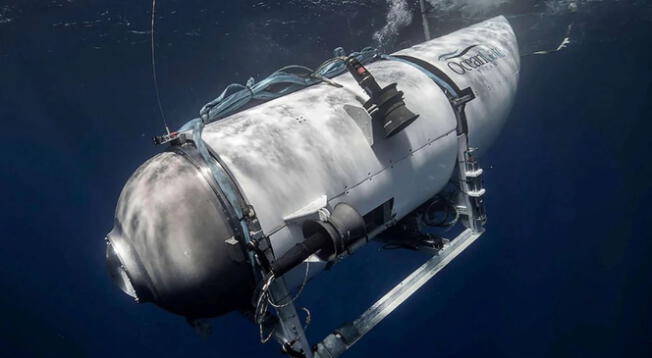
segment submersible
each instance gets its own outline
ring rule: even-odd
[[[517,89],[520,61],[515,35],[505,17],[497,17],[430,41],[363,63],[354,57],[337,59],[346,65],[347,71],[330,79],[323,78],[302,89],[213,121],[206,121],[211,110],[194,129],[190,126],[161,140],[170,143],[169,147],[140,166],[127,182],[118,201],[113,229],[107,236],[107,263],[115,283],[139,302],[150,302],[190,320],[218,316],[238,309],[254,320],[262,333],[273,335],[289,355],[335,357],[345,351],[373,326],[465,248],[485,230],[484,191],[478,157],[490,146],[504,125]],[[419,247],[428,249],[436,256],[359,318],[339,328],[314,347],[309,346],[288,292],[389,229],[411,218],[423,220],[423,208],[444,190],[452,179],[460,183],[451,205],[467,229],[445,245],[429,246],[425,233]],[[275,305],[276,314],[267,312],[267,302],[284,303]]]

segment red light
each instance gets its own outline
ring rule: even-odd
[[[366,70],[365,68],[361,66],[362,67],[358,67],[357,72],[362,75],[363,74],[367,71]]]

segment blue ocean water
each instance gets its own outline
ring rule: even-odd
[[[652,355],[652,275],[650,227],[652,194],[649,133],[652,104],[652,6],[646,1],[577,1],[578,12],[568,14],[569,1],[433,1],[432,32],[440,35],[500,13],[509,15],[525,52],[556,45],[570,23],[575,24],[570,47],[551,55],[523,57],[518,96],[503,133],[481,162],[488,170],[485,179],[489,220],[486,234],[403,306],[352,349],[348,356],[503,357],[648,357]],[[47,1],[0,1],[0,120],[6,127],[2,171],[0,275],[0,355],[8,357],[102,357],[106,356],[217,357],[280,356],[274,343],[258,344],[258,329],[234,313],[214,320],[214,335],[201,338],[179,318],[150,305],[137,305],[113,285],[104,267],[104,236],[110,229],[118,193],[135,168],[160,149],[151,144],[151,136],[163,133],[152,85],[149,45],[150,2],[61,0]],[[175,127],[196,116],[198,109],[231,82],[244,82],[250,75],[259,78],[286,64],[318,65],[338,45],[352,51],[370,44],[391,51],[423,41],[416,1],[405,1],[411,22],[402,13],[388,19],[396,22],[376,41],[394,1],[246,1],[220,2],[159,0],[157,59],[162,100],[170,124]],[[372,244],[311,282],[298,303],[311,309],[314,320],[307,334],[314,342],[353,317],[427,258],[421,254],[399,251],[380,251]]]

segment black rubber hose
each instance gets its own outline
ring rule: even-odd
[[[324,231],[319,231],[309,237],[302,242],[295,245],[273,263],[271,269],[275,277],[279,277],[298,265],[311,255],[323,248],[333,245],[332,240]]]

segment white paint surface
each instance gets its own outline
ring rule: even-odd
[[[231,171],[247,199],[254,207],[265,234],[270,236],[274,252],[278,256],[303,239],[299,227],[285,222],[283,218],[304,208],[322,195],[326,195],[330,206],[343,202],[350,204],[363,215],[394,197],[394,212],[400,219],[441,190],[451,177],[456,161],[457,148],[455,116],[447,98],[438,86],[424,74],[410,65],[393,61],[379,61],[366,66],[382,87],[397,81],[399,90],[404,91],[407,108],[421,116],[403,131],[388,139],[381,137],[382,129],[374,123],[374,146],[370,146],[364,132],[345,110],[345,106],[361,106],[367,97],[348,73],[334,78],[343,88],[319,84],[236,114],[206,126],[203,133],[204,140],[221,158]],[[501,16],[396,53],[415,57],[428,62],[443,71],[461,88],[472,87],[477,98],[467,105],[471,145],[485,149],[493,141],[502,127],[510,109],[517,86],[520,63],[516,39],[508,22]],[[462,74],[454,73],[439,56],[475,44],[480,48],[497,48],[505,56]],[[473,55],[475,49],[471,49],[461,60]],[[311,272],[320,268],[312,263]]]

